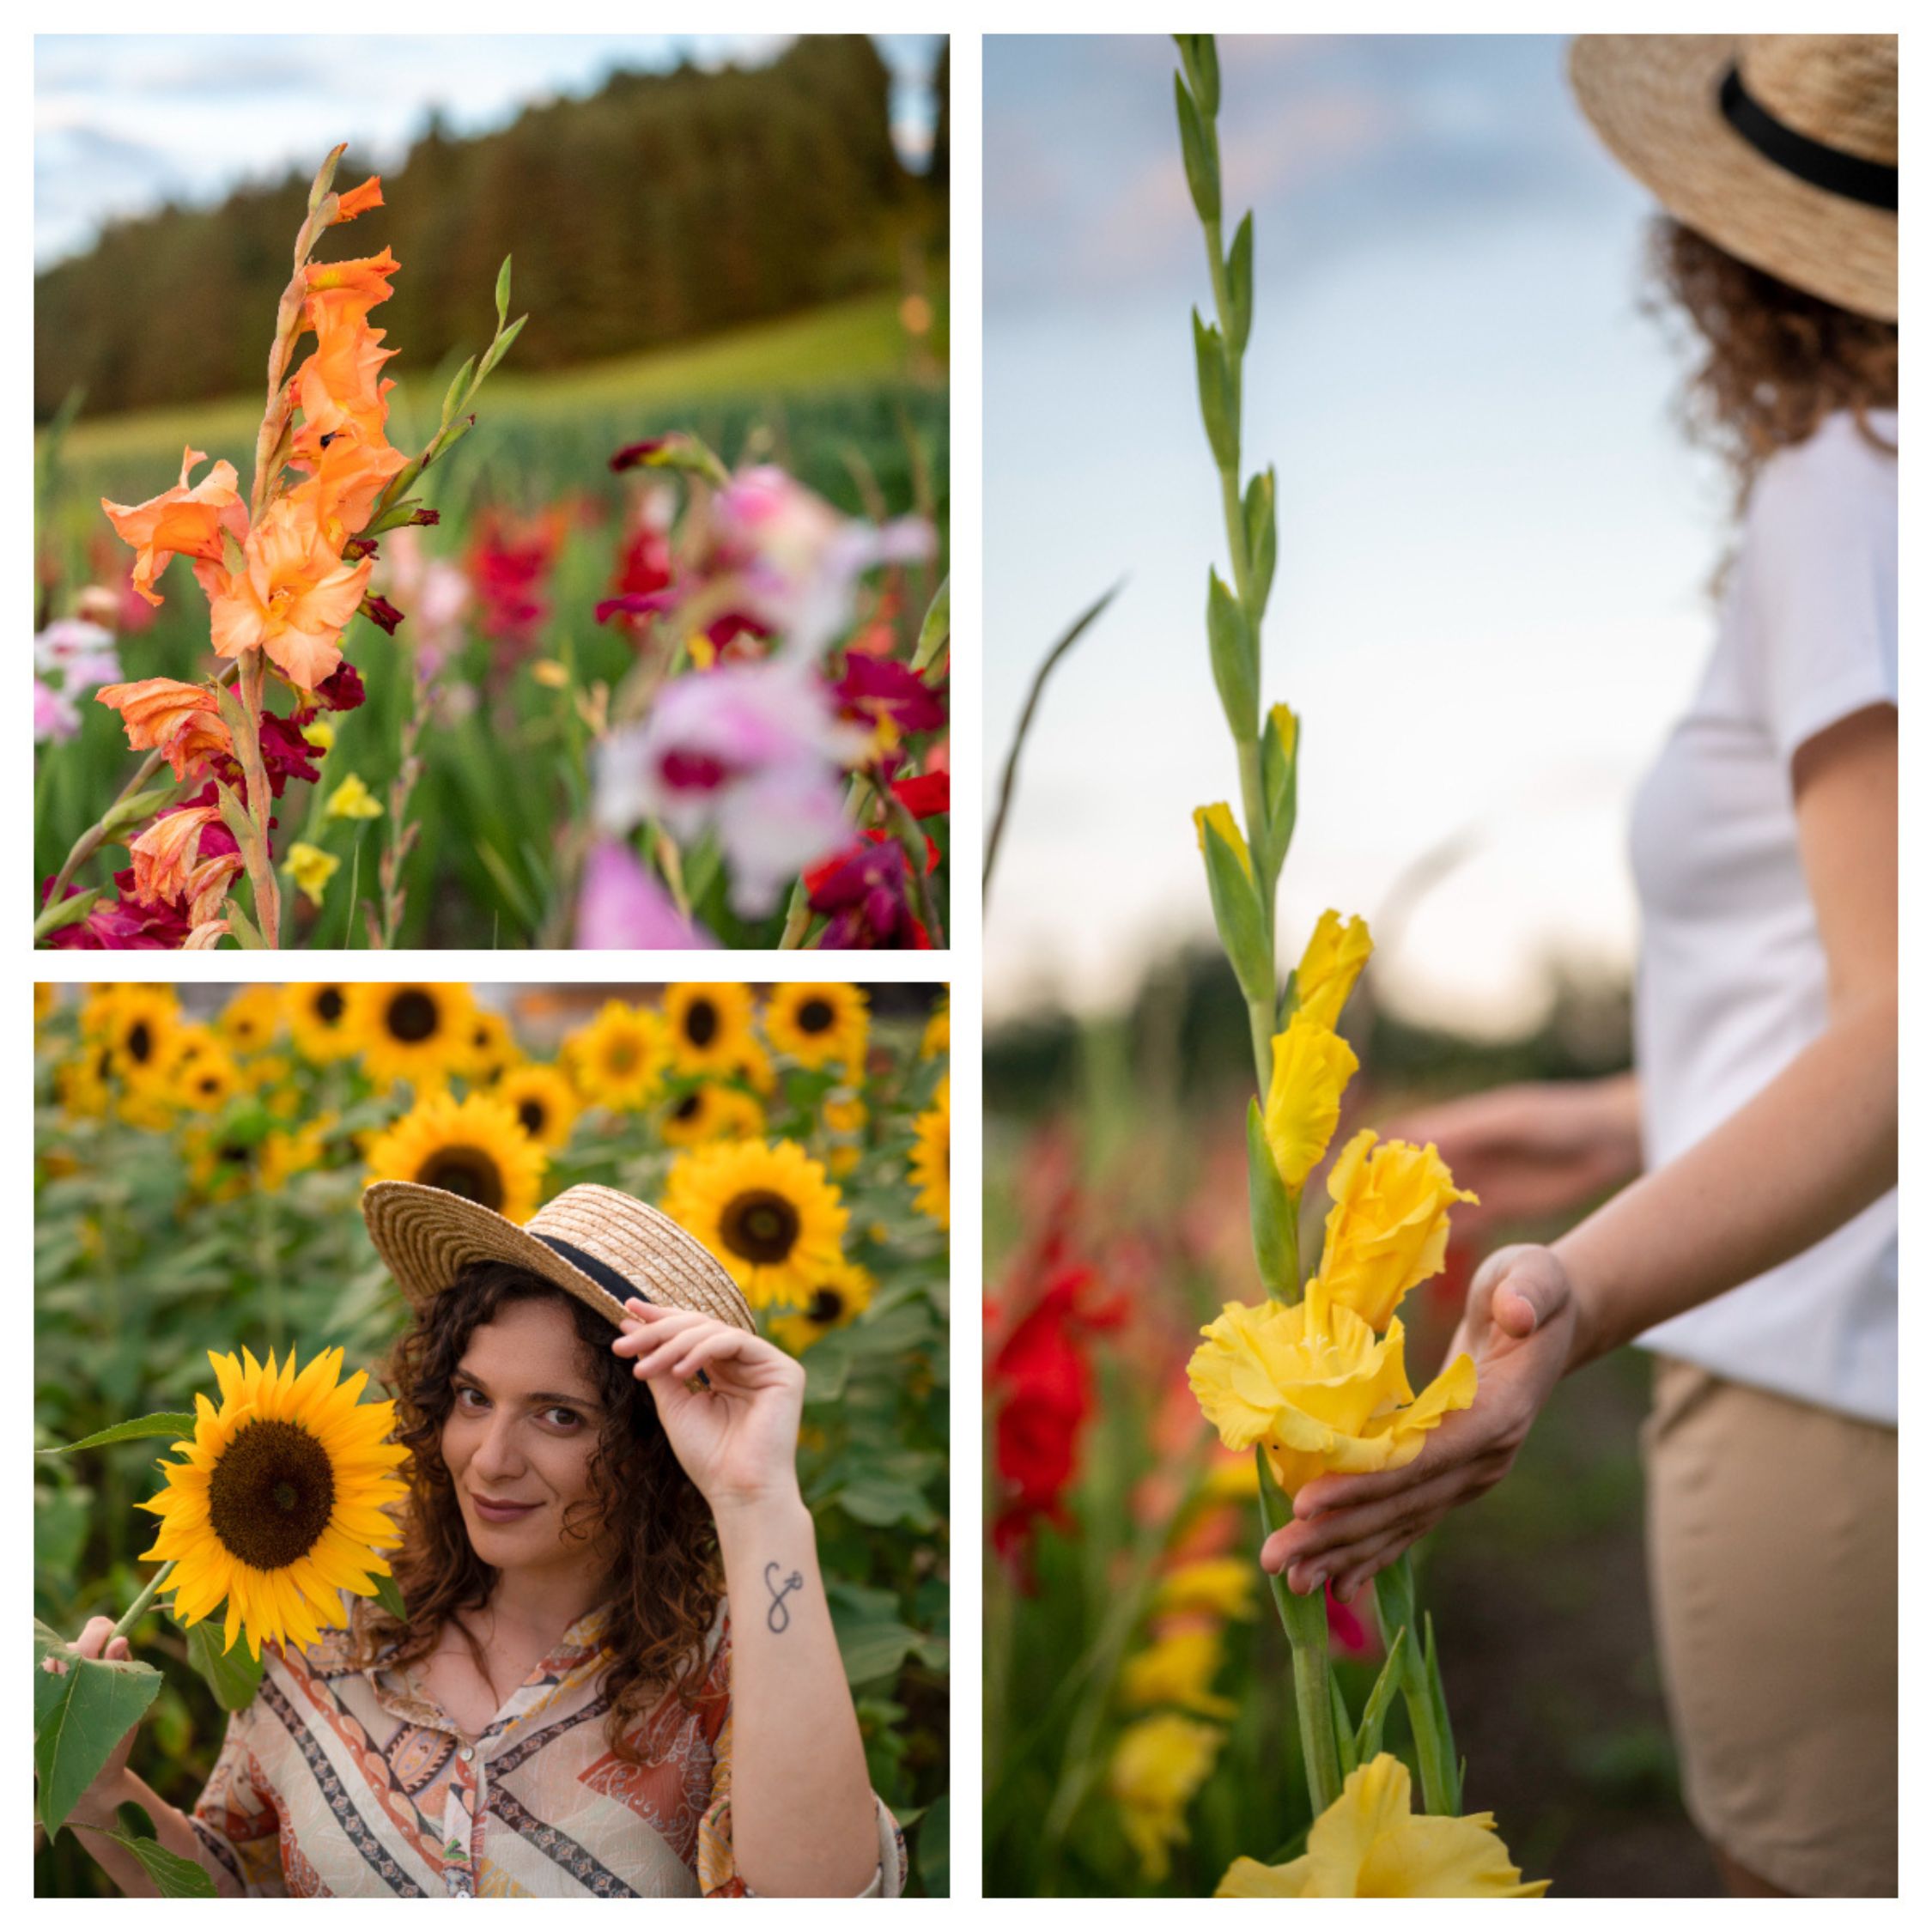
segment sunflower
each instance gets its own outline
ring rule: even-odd
[[[340,981],[289,984],[283,990],[284,1010],[293,1037],[300,1051],[313,1064],[320,1065],[348,1057],[355,1052],[355,1042],[344,1027],[349,987]]]
[[[667,1213],[718,1258],[757,1308],[798,1306],[808,1300],[825,1269],[840,1262],[847,1215],[837,1188],[827,1180],[823,1168],[793,1141],[718,1142],[681,1156],[670,1170],[663,1206]]]
[[[543,1148],[555,1151],[568,1144],[580,1105],[568,1078],[553,1065],[533,1063],[513,1068],[497,1081],[489,1093],[511,1109],[526,1132]]]
[[[473,1079],[495,1081],[521,1062],[523,1054],[505,1018],[494,1012],[480,1010],[474,1015],[471,1036],[471,1051],[467,1072]]]
[[[89,998],[82,1012],[83,1032],[105,1042],[110,1049],[112,1072],[131,1084],[152,1083],[169,1053],[179,1022],[178,1004],[172,990],[156,986],[126,985],[103,991]]]
[[[775,987],[764,1015],[765,1029],[774,1048],[810,1068],[836,1063],[856,1068],[863,1059],[866,1037],[867,996],[862,988],[846,983],[783,984]]]
[[[692,1073],[731,1072],[756,1044],[752,1031],[754,1001],[750,989],[740,983],[696,984],[674,984],[666,988],[662,1006],[673,1065],[681,1072]]]
[[[240,1088],[243,1082],[233,1059],[225,1048],[212,1042],[204,1045],[197,1041],[191,1042],[168,1063],[166,1078],[168,1097],[176,1107],[191,1112],[212,1113],[225,1105]]]
[[[854,1263],[843,1262],[819,1270],[799,1313],[774,1315],[766,1323],[767,1334],[796,1357],[834,1329],[850,1324],[871,1303],[874,1283],[869,1272]]]
[[[369,1180],[402,1180],[440,1188],[521,1223],[536,1212],[547,1158],[541,1146],[526,1132],[512,1108],[493,1095],[471,1095],[459,1103],[445,1091],[428,1096],[373,1142],[368,1150]]]
[[[277,1194],[295,1175],[320,1166],[325,1154],[326,1142],[337,1122],[333,1115],[326,1115],[294,1131],[271,1130],[262,1144],[258,1162],[258,1182],[264,1192]]]
[[[101,1042],[82,1042],[59,1062],[55,1073],[56,1091],[63,1112],[70,1120],[100,1119],[106,1116],[112,1101],[112,1052]]]
[[[687,1147],[701,1145],[719,1139],[762,1137],[765,1127],[764,1112],[756,1099],[737,1089],[716,1083],[704,1083],[671,1103],[666,1110],[660,1127],[661,1138],[667,1145]]]
[[[408,1451],[386,1441],[394,1424],[392,1401],[357,1405],[368,1373],[339,1381],[343,1353],[338,1347],[315,1357],[298,1376],[293,1353],[278,1368],[272,1352],[264,1369],[246,1349],[240,1358],[209,1353],[222,1398],[219,1408],[197,1392],[194,1437],[172,1445],[185,1461],[162,1465],[167,1486],[139,1506],[161,1518],[155,1541],[143,1557],[171,1562],[174,1615],[191,1628],[227,1600],[224,1650],[243,1633],[257,1660],[264,1642],[314,1643],[323,1626],[345,1623],[339,1592],[374,1595],[373,1577],[390,1573],[383,1551],[400,1541],[400,1532],[384,1510],[404,1498],[406,1485],[395,1472]]]
[[[224,1005],[216,1021],[216,1030],[233,1051],[240,1054],[254,1053],[269,1045],[281,1027],[283,996],[278,989],[263,983],[241,988]]]
[[[621,1000],[609,1000],[592,1021],[566,1037],[565,1050],[573,1076],[585,1100],[619,1112],[643,1108],[657,1097],[670,1055],[659,1016]]]
[[[942,1228],[950,1228],[950,1081],[943,1078],[937,1086],[932,1109],[918,1117],[914,1124],[914,1148],[910,1164],[911,1177],[919,1188],[914,1204]]]
[[[407,1081],[420,1089],[439,1088],[453,1073],[467,1072],[471,1063],[476,1008],[468,986],[446,983],[393,984],[355,983],[344,987],[348,1007],[341,1023],[374,1083]]]
[[[933,1010],[923,1030],[919,1054],[924,1059],[944,1057],[950,1053],[950,1002],[943,998]]]
[[[59,1003],[59,989],[57,984],[36,981],[34,985],[34,1023],[37,1029],[57,1012]]]

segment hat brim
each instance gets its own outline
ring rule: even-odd
[[[434,1187],[410,1182],[381,1181],[365,1188],[361,1206],[372,1242],[407,1299],[419,1307],[441,1293],[472,1263],[492,1261],[512,1264],[575,1297],[619,1327],[628,1317],[622,1299],[531,1230],[487,1207]],[[637,1257],[623,1273],[639,1297],[654,1304],[685,1308],[756,1334],[756,1326],[742,1292],[711,1253],[662,1212],[625,1195],[620,1200]],[[550,1217],[573,1196],[615,1191],[586,1188],[572,1190],[544,1211]]]
[[[1893,323],[1898,319],[1897,216],[1803,182],[1758,152],[1733,129],[1717,107],[1719,88],[1739,52],[1735,35],[1610,34],[1577,36],[1570,53],[1570,80],[1581,108],[1613,155],[1681,222],[1739,258],[1801,289],[1856,313]]]

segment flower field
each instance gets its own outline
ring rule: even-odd
[[[945,1004],[934,988],[822,984],[597,988],[343,982],[282,987],[43,986],[36,990],[35,1616],[61,1632],[135,1602],[155,1524],[135,1508],[155,1490],[155,1441],[48,1454],[130,1417],[181,1409],[208,1381],[207,1352],[343,1352],[349,1369],[374,1364],[398,1328],[402,1302],[368,1243],[355,1203],[370,1180],[405,1178],[441,1187],[521,1219],[569,1185],[602,1182],[662,1206],[726,1262],[769,1337],[800,1357],[808,1375],[799,1465],[876,1788],[908,1830],[916,1888],[947,1889],[946,1338],[950,1152]],[[137,1738],[133,1766],[171,1803],[193,1801],[221,1739],[222,1713],[187,1634],[157,1610],[134,1633],[135,1652],[161,1666],[166,1682]],[[41,1895],[96,1890],[97,1873],[67,1835],[39,1856]]]
[[[381,253],[325,261],[313,252],[337,224],[382,222],[380,182],[337,190],[319,180],[280,316],[236,315],[234,328],[275,342],[269,404],[187,406],[125,423],[52,423],[37,458],[36,934],[41,944],[112,950],[212,946],[920,946],[944,944],[949,852],[946,404],[934,301],[860,301],[694,349],[519,382],[509,261],[498,281],[496,325],[466,363],[420,368],[373,323],[409,264]]]

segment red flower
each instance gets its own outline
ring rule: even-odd
[[[889,717],[902,733],[939,730],[947,722],[945,702],[903,662],[848,651],[844,674],[835,689],[843,708],[867,722],[881,715]]]
[[[931,949],[931,935],[912,910],[908,895],[909,871],[904,849],[888,832],[874,829],[863,834],[860,842],[805,875],[811,910],[830,916],[819,944],[827,949]],[[937,850],[929,841],[928,872],[937,862]]]

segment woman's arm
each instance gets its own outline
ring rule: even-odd
[[[818,1570],[814,1526],[799,1491],[795,1457],[805,1374],[795,1360],[761,1338],[699,1314],[630,1302],[631,1321],[612,1346],[615,1352],[635,1357],[634,1372],[648,1384],[679,1461],[708,1501],[717,1525],[732,1616],[732,1836],[737,1871],[750,1891],[769,1896],[854,1896],[870,1886],[879,1862],[878,1816],[857,1722]],[[702,1368],[709,1387],[690,1386]]]
[[[1562,1376],[1642,1332],[1802,1252],[1897,1185],[1897,713],[1885,705],[1856,713],[1805,744],[1793,762],[1799,845],[1828,966],[1827,1028],[1753,1099],[1694,1147],[1624,1191],[1552,1247],[1504,1249],[1478,1271],[1453,1348],[1475,1356],[1479,1383],[1473,1408],[1446,1419],[1413,1464],[1373,1475],[1317,1478],[1296,1498],[1296,1520],[1264,1543],[1261,1562],[1305,1591],[1326,1577],[1349,1595],[1456,1505],[1485,1492],[1506,1473],[1542,1405]]]

